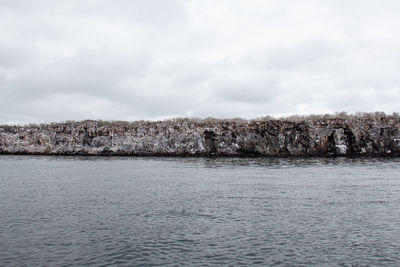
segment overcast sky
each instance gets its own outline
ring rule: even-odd
[[[137,0],[40,0],[0,0],[0,123],[24,123],[92,119],[115,120],[163,119],[177,117],[255,118],[267,115],[280,116],[295,114],[371,111],[400,112],[400,0],[337,0],[333,1],[319,0]]]

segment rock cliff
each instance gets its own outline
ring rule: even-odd
[[[166,121],[152,122],[143,121],[125,122],[86,121],[57,123],[23,126],[0,126],[0,154],[86,155],[121,155],[138,156],[142,155],[167,156],[206,156],[210,155],[223,156],[357,156],[400,156],[400,117],[394,116],[385,116],[347,116],[343,118],[337,116],[303,117],[292,119],[263,119],[247,121],[238,119],[228,120],[207,119],[203,120],[178,119]]]

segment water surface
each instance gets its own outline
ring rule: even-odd
[[[115,265],[120,266],[232,265],[317,266],[400,266],[400,159],[338,159],[184,158],[141,158],[0,156],[0,266],[74,266],[78,265],[99,266]]]

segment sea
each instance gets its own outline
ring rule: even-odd
[[[21,156],[0,156],[0,266],[400,266],[400,158],[395,158],[239,158],[85,157]]]

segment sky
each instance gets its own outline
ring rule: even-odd
[[[269,115],[277,117],[298,114],[321,114],[345,111],[350,113],[382,111],[389,113],[400,112],[400,0],[357,0],[349,1],[303,0],[84,0],[40,0],[0,0],[0,124],[19,124],[91,119],[112,120],[160,120],[179,117],[202,118],[256,118]]]

